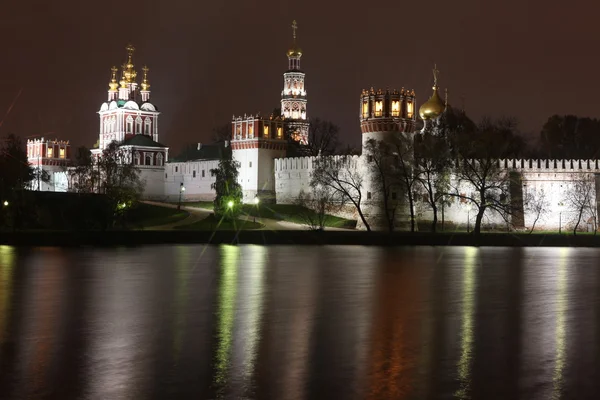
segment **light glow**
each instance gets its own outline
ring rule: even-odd
[[[411,101],[407,101],[406,106],[407,104],[407,116],[408,118],[412,118],[413,114],[413,103]]]
[[[4,206],[8,206],[9,204],[9,202],[8,201],[4,201],[3,204]]]
[[[398,100],[394,100],[393,102],[392,100],[392,116],[399,116],[400,110],[400,103]]]
[[[228,203],[228,207],[231,208],[233,207],[234,203],[234,202],[230,200]]]
[[[379,116],[378,117],[382,116],[383,106],[383,101],[376,101],[375,106],[375,116]]]

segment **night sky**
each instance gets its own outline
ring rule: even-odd
[[[460,107],[464,96],[465,109],[472,117],[508,115],[517,117],[524,132],[536,137],[544,121],[554,113],[599,117],[596,75],[600,65],[598,7],[590,2],[576,0],[568,2],[508,0],[495,2],[477,0],[457,1],[386,1],[370,2],[258,0],[233,1],[151,0],[143,2],[61,0],[55,1],[4,1],[0,7],[0,100],[1,136],[12,131],[24,138],[37,135],[70,140],[75,145],[93,145],[98,136],[98,109],[106,97],[111,66],[124,63],[128,41],[136,47],[135,63],[140,77],[143,64],[150,66],[151,100],[162,112],[159,125],[161,141],[177,152],[184,143],[209,142],[212,128],[228,122],[233,114],[261,112],[268,115],[279,104],[283,73],[287,67],[286,51],[292,43],[290,24],[297,19],[299,44],[303,51],[302,67],[307,74],[308,116],[331,119],[341,127],[344,142],[359,144],[358,101],[362,87],[415,88],[419,105],[430,96],[434,61],[440,71],[440,87],[449,89],[450,103]],[[4,115],[16,99],[13,109]]]

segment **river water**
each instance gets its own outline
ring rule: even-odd
[[[196,246],[64,249],[58,248],[17,249],[0,245],[0,399],[452,399],[581,399],[600,398],[600,250],[579,248],[496,248],[446,247],[384,248],[353,246]]]

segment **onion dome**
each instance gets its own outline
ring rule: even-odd
[[[437,118],[444,112],[445,108],[445,103],[441,98],[438,91],[438,87],[434,86],[432,95],[426,102],[421,105],[419,109],[419,113],[420,117],[424,120],[428,120]]]
[[[302,50],[294,44],[287,52],[287,56],[290,57],[301,57],[302,55]]]
[[[434,77],[433,93],[430,98],[424,103],[423,103],[419,109],[419,113],[420,117],[424,120],[436,119],[445,111],[446,105],[440,96],[438,90],[438,84],[437,86],[439,72],[435,65],[434,67],[433,73]]]
[[[118,83],[116,78],[116,74],[118,70],[114,65],[111,69],[111,80],[109,83],[109,90],[113,92],[116,92],[118,88],[119,83]]]

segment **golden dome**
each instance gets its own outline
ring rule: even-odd
[[[428,120],[437,118],[444,112],[445,108],[445,104],[439,95],[437,86],[434,86],[432,95],[426,102],[421,105],[419,109],[419,113],[420,117],[424,120]]]
[[[287,52],[287,56],[290,57],[301,57],[302,55],[302,50],[294,44]]]

